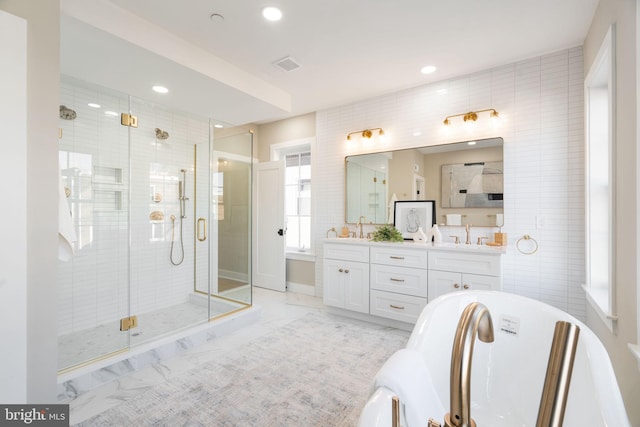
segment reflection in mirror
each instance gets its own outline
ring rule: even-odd
[[[493,162],[480,161],[447,165],[442,165],[442,208],[455,208],[476,207],[480,208],[489,207],[503,208],[503,162]]]
[[[487,139],[361,155],[347,156],[345,160],[346,187],[345,196],[345,215],[347,223],[355,223],[364,215],[366,223],[381,224],[388,223],[395,201],[412,200],[436,200],[436,223],[449,225],[500,226],[504,225],[503,212],[503,138]]]
[[[366,218],[365,222],[370,222],[379,224],[387,222],[388,215],[387,202],[388,198],[387,185],[387,176],[390,157],[390,153],[376,153],[360,156],[351,156],[346,159],[346,181],[348,182],[346,195],[347,211],[346,222],[357,223],[362,215]]]

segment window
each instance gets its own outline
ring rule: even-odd
[[[286,246],[288,249],[303,250],[308,250],[311,245],[311,153],[309,151],[293,154],[287,154],[285,157],[285,212],[287,228],[286,239]]]
[[[285,186],[284,190],[286,230],[286,248],[289,255],[297,254],[313,252],[312,239],[312,165],[313,139],[303,139],[271,145],[271,160],[285,160]]]
[[[615,127],[614,40],[615,33],[613,25],[609,30],[585,80],[586,143],[585,147],[586,165],[586,192],[585,196],[586,208],[585,236],[586,244],[586,286],[587,298],[606,325],[613,331],[613,325],[616,319],[615,294],[615,271],[613,263],[615,256],[615,214],[614,207],[615,183],[614,179],[615,163]]]

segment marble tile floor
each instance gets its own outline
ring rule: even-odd
[[[288,292],[282,293],[254,287],[253,294],[254,304],[260,306],[262,315],[259,321],[200,345],[176,356],[148,366],[130,374],[81,394],[74,398],[59,403],[70,403],[70,420],[72,425],[81,422],[106,410],[129,398],[150,388],[174,376],[195,368],[214,359],[221,353],[250,341],[300,318],[311,312],[325,311],[321,298]]]

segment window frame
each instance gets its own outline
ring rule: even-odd
[[[616,160],[616,138],[615,125],[616,121],[615,100],[616,83],[615,50],[615,26],[611,25],[591,66],[584,83],[585,109],[585,283],[584,287],[587,300],[610,331],[614,333],[617,319],[615,258],[616,252],[616,184],[615,180]],[[592,271],[592,260],[601,257],[593,256],[593,252],[602,251],[602,245],[606,245],[607,283],[594,283]],[[592,186],[593,173],[603,172],[607,167],[606,196],[607,202],[604,209],[597,209],[591,201],[603,192]],[[606,240],[595,238],[596,216],[602,222],[606,223]],[[607,148],[600,145],[603,135],[606,135]],[[602,162],[604,152],[607,153],[606,163]],[[595,119],[606,117],[606,122]],[[601,114],[592,114],[596,109]],[[596,150],[599,155],[592,155]],[[606,116],[603,113],[606,107]]]
[[[638,368],[640,371],[640,316],[639,312],[640,308],[640,270],[636,269],[636,312],[637,334],[636,343],[628,343],[628,347],[631,352],[638,361]],[[636,38],[635,42],[636,50],[636,85],[640,84],[640,0],[636,0]],[[636,87],[636,171],[640,170],[640,93]],[[640,174],[636,174],[636,218],[640,213]],[[640,265],[640,230],[636,222],[636,265]]]

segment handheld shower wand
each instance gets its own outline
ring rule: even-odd
[[[186,201],[190,199],[185,197],[186,191],[186,169],[181,169],[182,179],[178,183],[178,194],[180,214],[180,235],[179,237],[180,241],[181,255],[178,261],[174,261],[173,257],[174,252],[175,219],[176,219],[175,215],[171,215],[172,227],[172,231],[170,255],[170,260],[173,265],[179,265],[183,262],[184,258],[183,229],[183,219],[186,218]]]
[[[186,189],[186,175],[187,169],[181,169],[181,173],[183,174],[183,179],[179,183],[178,192],[179,190],[180,212],[180,218],[186,218],[186,202],[190,198],[185,197]]]

